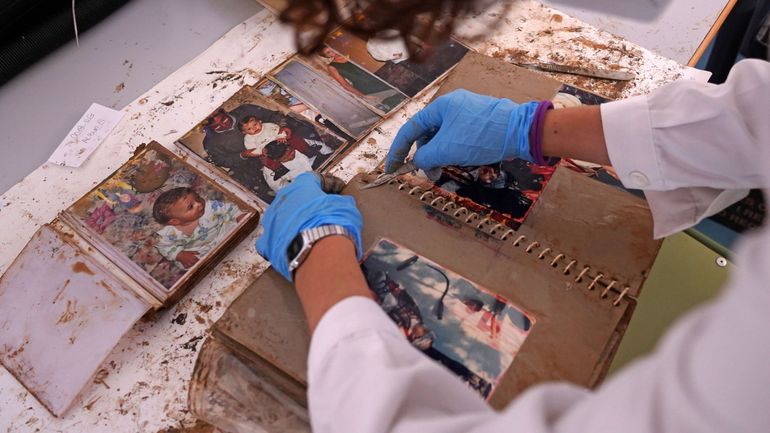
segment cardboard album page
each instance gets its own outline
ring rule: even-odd
[[[37,232],[0,280],[0,361],[38,400],[56,416],[62,415],[73,402],[83,387],[89,383],[99,367],[116,343],[151,306],[103,268],[67,236],[47,224]]]

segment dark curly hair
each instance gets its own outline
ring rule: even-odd
[[[160,225],[167,225],[170,220],[167,213],[169,208],[180,199],[190,194],[196,194],[195,191],[187,187],[178,187],[166,191],[159,195],[153,206],[153,217]]]
[[[376,36],[383,36],[383,32],[395,30],[404,41],[409,51],[410,58],[420,60],[430,55],[430,50],[421,50],[423,44],[434,45],[444,39],[453,31],[456,20],[465,15],[477,12],[495,2],[491,0],[352,0],[347,2],[343,0],[288,0],[288,6],[280,15],[281,20],[294,26],[298,51],[303,54],[310,54],[320,49],[327,35],[339,26],[364,39]]]

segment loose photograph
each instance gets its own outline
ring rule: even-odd
[[[331,34],[326,43],[332,50],[356,65],[373,74],[410,97],[415,96],[459,62],[469,50],[457,41],[451,40],[436,46],[422,45],[420,50],[429,50],[429,57],[419,63],[410,58],[406,47],[399,38],[388,38],[364,40],[344,30],[338,30]]]
[[[507,300],[414,252],[386,239],[380,239],[365,256],[362,267],[370,288],[379,304],[412,344],[426,355],[447,368],[485,399],[489,399],[534,325],[534,319]]]
[[[169,291],[183,276],[203,263],[219,247],[249,218],[255,214],[255,210],[243,204],[158,144],[152,144],[135,156],[115,173],[78,201],[66,211],[98,238],[127,258]]]
[[[269,204],[273,199],[277,190],[287,184],[296,176],[306,171],[319,171],[347,142],[324,127],[295,114],[291,109],[263,96],[258,89],[246,86],[238,92],[177,142],[220,169],[263,202]]]
[[[337,82],[327,75],[322,75],[304,62],[294,58],[272,73],[272,78],[288,91],[331,120],[351,136],[358,138],[370,130],[380,120],[381,116],[340,86]]]
[[[325,45],[318,54],[303,58],[306,62],[325,75],[347,92],[368,105],[382,115],[386,115],[407,100],[406,96],[379,78],[353,63],[349,59]]]
[[[315,122],[327,128],[334,133],[348,141],[353,141],[353,138],[348,135],[330,120],[311,108],[305,103],[275,82],[268,79],[264,79],[255,86],[258,92],[268,99],[274,101],[282,106],[287,107],[290,111],[303,117],[308,120]]]

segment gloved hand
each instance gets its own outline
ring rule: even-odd
[[[418,147],[413,160],[416,166],[424,171],[449,165],[469,166],[489,164],[515,158],[534,162],[530,151],[529,132],[539,102],[517,104],[509,100],[476,94],[465,90],[456,90],[438,98],[414,116],[401,128],[391,146],[386,162],[385,171],[391,174],[401,166],[415,141]]]
[[[288,268],[289,264],[287,249],[295,237],[304,230],[325,225],[339,225],[345,227],[355,238],[357,251],[360,261],[362,252],[361,240],[362,218],[352,197],[326,193],[322,190],[320,175],[308,171],[296,177],[290,184],[279,190],[274,200],[264,213],[261,220],[264,231],[256,243],[257,251],[272,263],[274,269],[290,281],[294,279]]]

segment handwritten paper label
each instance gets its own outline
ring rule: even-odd
[[[110,133],[126,113],[93,103],[60,144],[49,159],[49,163],[77,168],[85,161]]]

